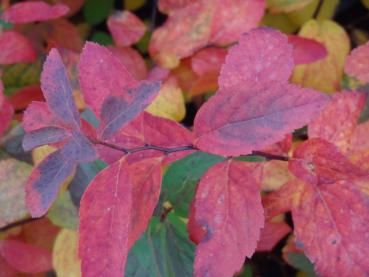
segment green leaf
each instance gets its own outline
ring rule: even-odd
[[[112,12],[113,8],[114,1],[112,0],[87,0],[85,3],[84,7],[83,12],[86,22],[92,25],[95,25],[100,23],[104,21],[109,15]]]
[[[291,253],[287,253],[287,256],[288,262],[296,268],[304,272],[305,272],[308,277],[317,277],[314,270],[314,266],[309,260],[303,253],[299,253],[289,252]]]
[[[42,61],[38,60],[34,63],[20,63],[9,65],[3,67],[3,74],[2,78],[4,85],[6,89],[5,93],[8,95],[22,87],[29,85],[38,84],[39,82],[41,70],[41,62]]]
[[[193,266],[195,245],[188,239],[185,223],[178,218],[172,211],[162,223],[158,218],[153,217],[147,230],[135,244],[132,248],[127,259],[125,276],[128,277],[138,276],[143,277],[191,277]]]
[[[197,183],[202,175],[206,172],[206,170],[215,164],[224,160],[224,157],[209,154],[202,152],[196,152],[172,164],[166,172],[163,179],[162,187],[162,191],[159,203],[161,206],[164,202],[169,201],[178,215],[182,217],[187,217],[190,203],[192,200]]]
[[[105,32],[98,32],[94,33],[91,39],[93,41],[101,45],[105,45],[105,46],[114,44],[113,43],[113,40],[110,34],[109,34]]]
[[[51,208],[48,214],[48,218],[57,226],[64,228],[76,230],[78,226],[78,211],[76,207],[73,203],[69,192],[66,191],[61,194],[58,197]]]

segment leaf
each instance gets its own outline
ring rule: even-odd
[[[358,79],[365,82],[369,82],[369,76],[367,68],[368,67],[369,55],[369,43],[366,43],[366,44],[358,47],[352,50],[349,56],[347,57],[345,65],[345,72],[349,75],[353,76]]]
[[[107,49],[94,43],[87,42],[80,57],[79,70],[79,80],[84,98],[87,104],[99,118],[102,104],[109,95],[116,94],[122,94],[126,90],[137,86],[138,82],[133,77],[114,55]]]
[[[14,114],[14,111],[12,106],[9,102],[9,101],[5,99],[6,100],[2,101],[2,105],[0,107],[0,119],[2,123],[0,127],[0,136],[4,134],[5,132],[9,127]]]
[[[237,45],[229,49],[225,64],[222,66],[221,73],[219,77],[219,84],[220,90],[232,90],[237,91],[244,87],[247,88],[259,83],[268,83],[273,82],[286,83],[290,76],[294,65],[293,60],[293,48],[288,42],[288,37],[277,31],[269,28],[261,27],[243,35]]]
[[[69,192],[66,191],[59,195],[59,196],[56,200],[53,205],[50,209],[47,216],[51,220],[54,225],[69,229],[76,230],[78,226],[78,211],[76,207],[75,207],[73,203]]]
[[[321,276],[335,276],[339,274],[342,276],[365,276],[369,271],[367,262],[368,250],[363,241],[369,236],[368,221],[369,217],[368,210],[368,196],[361,193],[358,187],[362,181],[367,187],[368,181],[368,177],[354,179],[342,180],[328,184],[326,183],[320,183],[313,185],[305,183],[301,189],[301,194],[292,210],[296,238],[303,246],[304,251],[309,258],[314,264],[316,269]]]
[[[69,7],[63,4],[50,5],[42,1],[32,1],[30,2],[26,2],[13,4],[10,8],[6,9],[1,16],[1,19],[14,24],[20,24],[36,22],[42,21],[46,21],[59,18],[65,15],[69,12]]]
[[[68,160],[72,162],[74,161],[79,162],[90,162],[97,159],[97,154],[95,150],[94,146],[90,141],[89,139],[79,132],[72,131],[72,135],[70,141],[64,145],[60,152],[64,159]]]
[[[92,25],[96,25],[102,22],[106,18],[107,18],[113,9],[114,1],[112,0],[98,1],[100,0],[86,0],[84,5],[83,12],[84,17],[87,23],[91,24]]]
[[[127,10],[132,10],[130,11],[140,9],[141,7],[145,5],[146,0],[123,0],[124,8]]]
[[[147,70],[145,62],[141,55],[140,55],[138,51],[133,48],[129,47],[113,47],[111,46],[107,48],[117,57],[118,57],[121,62],[125,67],[130,69],[131,74],[138,80],[142,80],[146,78],[148,73]]]
[[[19,33],[15,31],[5,31],[0,34],[0,45],[2,50],[0,54],[0,64],[11,64],[21,62],[33,62],[36,58],[36,54],[31,44],[26,37]]]
[[[177,80],[173,77],[168,78],[162,85],[158,94],[158,95],[146,109],[146,111],[154,115],[165,118],[177,121],[180,121],[184,119],[186,112],[185,102],[182,90],[178,85]]]
[[[75,231],[66,229],[62,229],[57,236],[54,244],[52,262],[53,260],[53,267],[58,277],[81,277],[81,263],[78,257],[78,233]]]
[[[207,101],[198,112],[195,118],[194,129],[196,138],[194,143],[200,150],[220,155],[231,156],[236,156],[250,153],[254,150],[259,150],[283,139],[286,134],[304,125],[316,116],[326,103],[326,98],[322,95],[314,91],[306,89],[302,89],[293,85],[270,83],[266,85],[255,86],[251,88],[241,88],[237,91],[233,91],[231,95],[221,91]],[[222,106],[223,112],[219,113],[219,106]],[[248,109],[244,108],[246,105]]]
[[[74,162],[69,161],[64,159],[59,150],[46,157],[32,172],[26,186],[26,203],[32,217],[40,217],[45,214],[56,197],[61,184],[65,181],[67,177],[71,175],[75,167]]]
[[[261,166],[262,170],[261,181],[261,187],[263,191],[273,191],[277,190],[290,180],[292,176],[288,169],[288,165],[289,164],[284,161],[274,160],[264,162]]]
[[[192,277],[194,254],[194,246],[188,238],[185,225],[173,212],[168,214],[165,220],[161,222],[155,217],[152,218],[151,222],[146,231],[136,243],[131,250],[128,257],[125,275],[127,277],[135,276],[148,277],[170,276],[177,277]]]
[[[48,0],[48,2],[55,3],[53,4],[60,3],[66,5],[69,7],[69,11],[67,15],[67,16],[71,16],[73,15],[80,10],[84,3],[84,0]]]
[[[288,38],[289,43],[293,45],[293,55],[295,64],[303,64],[315,62],[324,58],[327,56],[327,51],[324,45],[312,39],[308,39],[293,35],[290,35]]]
[[[210,44],[221,45],[226,45],[238,40],[241,34],[256,27],[264,12],[264,1],[236,0],[222,0],[208,1],[203,0],[196,1],[176,10],[170,14],[168,19],[165,24],[154,31],[149,47],[149,52],[151,56],[159,65],[168,68],[174,68],[178,66],[180,59],[190,56],[197,50],[202,48]],[[231,25],[226,23],[232,22]]]
[[[52,269],[51,253],[47,250],[18,240],[12,239],[7,239],[0,242],[0,254],[7,262],[11,266],[19,271],[26,273],[38,273],[47,271]]]
[[[25,130],[27,132],[31,132],[40,129],[44,128],[48,128],[48,126],[53,125],[55,126],[57,124],[54,119],[48,106],[45,102],[33,101],[27,108],[25,112],[23,117],[22,126]]]
[[[269,11],[273,13],[286,12],[290,12],[292,11],[301,9],[308,5],[308,4],[312,2],[312,0],[267,0],[267,7]]]
[[[293,236],[291,236],[288,240],[286,245],[285,246],[282,250],[284,260],[289,264],[298,269],[306,273],[307,277],[317,277],[314,270],[314,266],[304,254],[302,250],[297,248],[295,243],[294,240],[295,240]]]
[[[334,183],[343,180],[356,179],[354,178],[365,176],[366,172],[354,164],[340,152],[338,148],[332,144],[324,140],[315,138],[317,139],[310,139],[302,144],[295,150],[293,158],[289,162],[289,169],[294,175],[308,183],[313,185]]]
[[[196,115],[194,123],[195,145],[201,150],[215,154],[236,156],[250,153],[254,150],[262,149],[283,139],[285,135],[309,122],[320,111],[327,101],[327,97],[319,93],[291,85],[286,82],[292,70],[292,48],[287,42],[287,37],[276,31],[266,28],[261,28],[252,31],[242,37],[239,44],[230,49],[219,78],[219,84],[220,90],[202,106]],[[251,49],[266,49],[256,55],[252,54]],[[273,47],[264,47],[273,40]],[[223,112],[219,113],[220,105]],[[299,117],[294,116],[299,113]]]
[[[28,151],[34,148],[42,145],[49,144],[62,141],[68,138],[68,132],[64,129],[56,127],[47,127],[39,129],[26,133],[24,138],[23,141],[23,147],[25,151]]]
[[[197,1],[198,0],[159,0],[158,5],[159,10],[163,13],[169,14],[176,11],[177,9],[185,7],[185,6]]]
[[[193,70],[198,76],[202,76],[214,72],[219,73],[222,64],[224,64],[227,53],[227,49],[213,47],[209,47],[201,50],[194,54],[191,59],[191,65]]]
[[[190,217],[190,221],[193,220],[205,231],[205,235],[196,249],[194,272],[194,276],[231,276],[239,270],[244,263],[245,257],[251,257],[255,250],[260,234],[260,229],[264,226],[263,210],[259,190],[259,185],[256,180],[254,175],[258,167],[242,162],[228,160],[217,164],[210,168],[201,179],[196,191],[196,195],[194,199],[194,212]]]
[[[275,246],[276,246],[278,242],[290,232],[291,232],[291,228],[287,223],[283,222],[268,222],[268,220],[265,224],[263,229],[261,230],[260,239],[258,242],[256,251],[272,251]]]
[[[352,92],[336,93],[329,103],[324,109],[321,114],[308,125],[308,134],[309,138],[321,138],[335,145],[344,152],[346,152],[350,146],[352,137],[355,131],[360,114],[365,102],[365,96],[366,95]]]
[[[137,160],[131,162],[123,158],[101,171],[92,181],[85,193],[81,201],[80,216],[80,230],[79,255],[82,261],[82,273],[87,275],[99,273],[105,275],[123,275],[125,264],[129,249],[145,229],[152,214],[159,196],[161,181],[161,170],[160,165],[161,159],[153,158]],[[90,240],[91,230],[93,230],[94,240]],[[97,258],[100,263],[95,263]],[[111,181],[111,176],[115,177]]]
[[[71,128],[79,129],[80,125],[80,120],[78,111],[76,107],[72,93],[72,89],[67,76],[66,70],[58,50],[52,48],[44,64],[41,76],[41,86],[44,96],[51,111],[58,120],[60,122]]]
[[[193,197],[197,183],[202,175],[212,166],[219,162],[224,161],[223,157],[213,155],[201,152],[198,151],[170,165],[163,178],[161,198],[160,200],[162,203],[169,201],[178,216],[184,217],[188,217],[189,205]]]
[[[41,89],[39,85],[31,85],[22,88],[7,98],[12,106],[13,106],[15,110],[24,110],[30,105],[32,101],[44,101],[44,98]]]
[[[22,219],[27,216],[28,212],[26,208],[26,205],[24,200],[25,194],[24,188],[27,181],[28,176],[32,168],[29,164],[22,162],[10,157],[1,157],[0,164],[0,227],[6,226],[8,224]]]
[[[128,89],[127,94],[132,97],[131,99],[118,96],[111,96],[107,97],[103,103],[101,111],[102,121],[102,125],[99,132],[102,139],[106,139],[110,137],[116,133],[119,129],[123,127],[140,114],[152,101],[155,97],[159,91],[160,87],[160,82],[143,81],[136,88]]]
[[[295,67],[292,77],[292,82],[311,88],[328,93],[333,93],[340,90],[340,83],[343,76],[343,70],[345,59],[350,49],[350,43],[348,35],[342,27],[335,22],[327,20],[319,22],[315,20],[311,20],[306,22],[300,31],[299,36],[306,38],[313,39],[321,43],[326,47],[328,54],[325,58],[315,63],[304,65],[299,65]]]
[[[135,43],[139,41],[139,40],[144,34],[146,30],[145,24],[134,14],[128,11],[124,11],[120,12],[117,11],[108,18],[107,23],[108,28],[113,37],[114,41],[117,46],[130,46]]]
[[[37,60],[32,63],[20,63],[4,66],[2,78],[5,87],[9,92],[20,89],[25,86],[32,85],[39,83],[40,76],[41,70],[41,60]]]

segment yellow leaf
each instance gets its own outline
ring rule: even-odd
[[[144,0],[123,0],[124,9],[129,10],[136,10],[140,8],[144,5],[146,1]]]
[[[172,77],[166,80],[162,86],[158,96],[155,99],[149,106],[146,111],[154,115],[165,118],[173,120],[180,121],[185,117],[186,110],[185,109],[185,103],[182,91],[178,85],[176,79]]]
[[[365,7],[369,9],[369,0],[361,0],[361,2]]]
[[[298,28],[298,26],[292,22],[289,18],[287,14],[283,13],[275,14],[266,13],[263,18],[261,24],[261,25],[266,26],[268,26],[279,30],[285,33],[294,33]]]
[[[287,163],[283,161],[271,160],[272,161],[265,162],[262,167],[262,171],[261,186],[263,191],[273,191],[277,190],[290,180],[292,177],[288,169],[288,163]]]
[[[289,12],[301,9],[303,8],[313,1],[314,0],[267,0],[267,6],[269,11],[273,13],[285,12]]]
[[[81,268],[80,260],[78,256],[78,234],[76,231],[67,229],[62,229],[57,236],[55,242],[53,250],[53,266],[56,273],[58,277],[77,277],[81,276]]]
[[[333,21],[327,20],[320,22],[314,20],[307,21],[298,34],[303,37],[314,39],[324,44],[328,53],[326,58],[316,62],[304,65],[296,65],[292,76],[292,82],[327,93],[333,93],[340,90],[340,85],[344,72],[344,62],[350,50],[350,41],[348,35],[342,27]]]
[[[339,0],[335,0],[323,1],[321,6],[319,7],[320,0],[313,0],[313,1],[302,9],[298,10],[292,12],[287,14],[288,18],[298,27],[302,26],[303,24],[314,16],[318,21],[326,20],[327,19],[331,19],[333,16],[339,3]],[[315,14],[318,8],[319,8],[319,12],[315,15]]]

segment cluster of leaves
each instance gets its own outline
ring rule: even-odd
[[[5,276],[16,276],[18,272],[33,274],[54,270],[61,276],[232,276],[242,272],[246,260],[257,251],[270,251],[289,234],[283,249],[283,260],[310,275],[335,276],[368,276],[369,270],[367,242],[369,238],[369,165],[367,84],[369,80],[369,43],[350,51],[350,40],[344,29],[329,18],[333,15],[336,4],[311,0],[288,1],[278,0],[159,0],[158,9],[168,17],[162,26],[155,28],[153,21],[149,27],[130,10],[111,12],[113,2],[53,0],[47,1],[27,1],[13,4],[4,0],[1,4],[0,60],[2,76],[0,84],[0,133],[4,150],[0,151],[0,272]],[[83,41],[90,27],[82,24],[78,27],[64,18],[75,16],[82,7],[86,22],[94,26],[105,20],[112,46]],[[186,102],[198,107],[190,127],[179,123],[186,117]],[[136,9],[146,1],[127,1],[124,6]],[[286,214],[292,214],[292,221],[288,222]]]

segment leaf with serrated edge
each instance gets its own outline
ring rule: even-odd
[[[205,234],[196,249],[196,253],[194,269],[194,275],[198,277],[203,276],[216,276],[221,277],[231,276],[239,270],[244,263],[245,257],[251,257],[255,250],[260,234],[260,230],[264,224],[264,219],[259,190],[259,185],[256,180],[254,175],[257,170],[257,166],[242,162],[227,160],[210,168],[201,179],[197,189],[194,201],[194,213],[190,217],[190,221],[193,220],[205,230]]]

